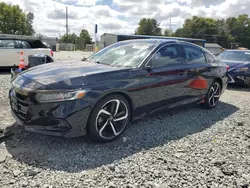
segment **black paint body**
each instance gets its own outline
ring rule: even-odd
[[[115,93],[122,95],[128,99],[132,112],[132,120],[141,118],[150,113],[167,108],[170,108],[194,102],[199,102],[203,100],[212,82],[216,79],[221,83],[224,92],[228,82],[226,65],[220,61],[212,63],[205,63],[187,64],[184,57],[182,62],[173,66],[167,66],[163,68],[154,68],[146,66],[148,62],[158,49],[165,45],[172,44],[177,44],[182,45],[182,42],[174,41],[161,41],[157,46],[142,63],[139,67],[134,68],[122,67],[115,67],[84,61],[65,63],[57,63],[41,65],[30,69],[22,73],[12,81],[13,88],[10,91],[10,101],[13,107],[16,105],[15,109],[12,108],[12,113],[19,124],[23,124],[27,130],[35,132],[58,136],[71,137],[81,136],[85,134],[89,116],[96,103],[105,96]],[[74,90],[79,88],[86,89],[90,89],[85,97],[78,100],[46,103],[40,104],[35,101],[34,95],[41,90]],[[196,89],[187,86],[199,75],[206,80],[208,88]]]

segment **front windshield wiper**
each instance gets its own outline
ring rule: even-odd
[[[95,63],[100,64],[107,65],[112,67],[113,66],[107,63],[102,63],[99,61],[94,61]]]

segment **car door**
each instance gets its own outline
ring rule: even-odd
[[[195,75],[194,71],[193,76],[191,71],[187,74],[189,70],[186,65],[184,61],[184,52],[181,44],[168,44],[158,49],[158,51],[152,56],[151,60],[147,63],[145,67],[145,71],[141,78],[141,84],[144,89],[141,94],[142,111],[152,111],[152,110],[168,106],[173,107],[179,104],[183,104],[181,102],[190,98],[189,94],[185,92],[185,88],[189,83]]]
[[[22,48],[22,49],[24,52],[24,60],[26,65],[28,65],[29,60],[29,56],[32,55],[33,55],[37,54],[36,50],[33,50],[28,42],[24,41],[20,41]]]
[[[4,39],[0,39],[0,53],[1,57],[0,66],[5,67],[9,67],[14,65],[14,64],[18,65],[19,61],[19,54],[20,48],[18,51],[17,47],[18,48],[17,44],[15,40]]]
[[[210,73],[213,69],[212,65],[211,64],[207,62],[207,58],[205,53],[201,48],[194,45],[188,44],[183,44],[184,54],[184,61],[188,69],[187,76],[192,79],[190,83],[185,88],[185,92],[187,93],[195,99],[201,97],[205,95],[209,86],[211,83],[211,77]]]

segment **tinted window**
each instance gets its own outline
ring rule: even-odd
[[[139,40],[135,42],[120,42],[108,47],[107,47],[100,51],[94,54],[88,58],[88,61],[95,62],[112,66],[135,67],[139,65],[148,55],[156,46],[156,44],[149,41],[150,42],[141,41]]]
[[[31,47],[26,41],[22,41],[22,46],[24,49],[31,48]]]
[[[178,64],[182,62],[181,49],[179,45],[168,45],[162,48],[158,51],[156,53],[153,57],[150,62],[150,65],[153,67],[158,67],[165,66],[171,64]]]
[[[212,56],[214,55],[209,54],[211,53],[205,52],[206,58],[208,63],[213,63],[217,60]]]
[[[12,40],[0,40],[0,48],[4,48],[13,49],[15,48],[15,42]]]
[[[16,45],[16,48],[20,49],[24,48],[22,46],[22,41],[15,41]]]
[[[185,54],[185,58],[187,63],[206,63],[206,59],[204,55],[204,54],[201,49],[195,47],[184,45]]]
[[[224,60],[239,61],[250,61],[250,51],[226,51],[217,56],[220,59]]]

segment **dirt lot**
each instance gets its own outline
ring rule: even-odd
[[[107,187],[111,188],[120,187],[195,187],[240,187],[245,188],[250,187],[250,90],[232,88],[224,93],[218,108],[211,110],[206,110],[196,106],[192,108],[163,113],[142,120],[130,126],[124,136],[115,142],[104,144],[96,144],[90,143],[83,138],[71,139],[66,139],[40,135],[26,132],[14,122],[10,114],[7,96],[9,87],[10,75],[3,73],[0,77],[0,117],[1,121],[0,128],[9,130],[14,133],[13,137],[7,140],[0,140],[0,187],[80,187]]]

